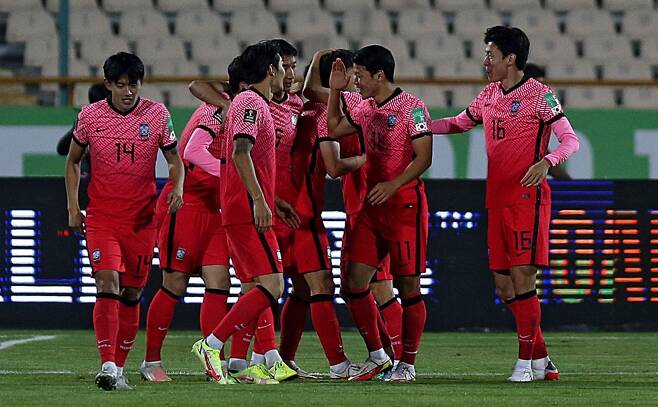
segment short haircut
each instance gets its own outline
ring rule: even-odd
[[[515,27],[496,26],[487,28],[484,39],[484,43],[487,44],[490,42],[496,45],[501,51],[504,58],[513,53],[516,55],[516,61],[515,63],[518,69],[522,70],[524,69],[528,58],[530,46],[528,36],[520,29]]]
[[[134,84],[138,82],[142,82],[144,78],[144,65],[140,58],[131,53],[124,52],[120,52],[108,57],[103,66],[104,77],[110,82],[116,82],[122,75],[127,75],[130,84]]]
[[[524,70],[525,75],[532,78],[545,78],[546,74],[546,72],[544,68],[540,66],[533,63],[526,63]]]
[[[362,65],[372,75],[381,70],[389,82],[394,82],[395,61],[391,52],[386,48],[380,45],[369,45],[358,50],[355,54],[353,60],[354,64]]]
[[[289,42],[283,39],[277,38],[279,39],[274,39],[268,40],[277,50],[277,51],[281,57],[287,56],[291,56],[298,57],[298,51],[295,46],[294,46]]]
[[[329,81],[333,63],[337,58],[341,59],[347,69],[351,68],[353,64],[354,53],[352,51],[344,49],[338,49],[323,55],[320,59],[319,65],[319,69],[321,84],[323,87],[328,88],[329,86]]]
[[[107,98],[111,93],[106,87],[103,83],[97,83],[89,87],[88,92],[88,97],[89,103],[94,103]]]
[[[240,63],[240,56],[236,56],[229,65],[227,70],[228,72],[229,81],[228,79],[229,88],[233,96],[237,94],[240,90],[240,82],[243,81]]]
[[[265,79],[270,65],[277,67],[281,58],[276,48],[272,45],[270,41],[262,41],[248,46],[240,56],[240,63],[242,74],[242,80],[248,84],[259,83]]]

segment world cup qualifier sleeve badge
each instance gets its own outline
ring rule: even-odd
[[[554,116],[559,114],[562,113],[562,108],[556,96],[552,92],[548,92],[544,94],[544,99],[546,102],[548,107],[550,108],[553,115]]]
[[[427,119],[423,108],[419,107],[412,110],[412,116],[414,124],[415,130],[417,132],[423,132],[428,131]]]

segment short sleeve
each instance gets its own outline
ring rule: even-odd
[[[427,106],[420,100],[416,100],[415,103],[409,104],[409,110],[406,114],[406,121],[407,133],[412,140],[433,134],[428,128],[431,120]]]
[[[328,125],[327,110],[323,109],[318,112],[315,120],[316,124],[316,133],[317,139],[321,141],[330,139],[328,131]]]
[[[342,92],[341,97],[342,111],[349,123],[356,129],[361,129],[362,125],[361,121],[364,115],[364,110],[367,106],[367,102],[363,100],[359,94],[355,92]]]
[[[485,87],[475,98],[468,106],[465,111],[467,115],[474,123],[478,124],[482,124],[482,109],[485,100],[487,96],[489,87]]]
[[[540,119],[541,120],[549,125],[565,116],[561,105],[557,97],[550,87],[544,86],[537,98],[537,114]]]
[[[234,117],[232,121],[233,128],[231,133],[233,134],[233,140],[240,138],[247,138],[254,144],[255,144],[263,118],[264,112],[264,103],[250,103],[250,99],[242,99],[237,105],[232,113]],[[255,101],[251,99],[251,102]]]
[[[89,129],[86,111],[83,109],[78,115],[74,126],[73,133],[73,139],[76,143],[82,147],[86,147],[89,142]]]
[[[221,131],[223,122],[222,117],[222,108],[216,106],[209,105],[205,106],[197,127],[207,131],[214,139]]]
[[[177,146],[177,141],[175,133],[173,126],[173,122],[170,114],[164,106],[162,109],[163,120],[164,124],[161,131],[159,135],[159,145],[162,150],[165,151],[172,149]]]

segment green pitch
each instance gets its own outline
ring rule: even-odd
[[[658,369],[656,353],[658,338],[654,333],[547,333],[546,338],[554,360],[562,373],[561,381],[514,384],[505,381],[515,362],[516,341],[513,333],[429,333],[424,336],[417,366],[418,380],[413,384],[390,384],[378,382],[358,383],[335,382],[327,380],[286,382],[276,386],[237,385],[228,387],[206,382],[195,358],[188,351],[198,334],[194,332],[173,331],[166,341],[164,351],[165,366],[173,377],[172,383],[143,383],[136,372],[144,353],[144,332],[140,334],[126,366],[128,377],[135,389],[130,392],[105,392],[96,388],[92,380],[99,365],[92,331],[26,331],[0,330],[0,406],[38,405],[43,406],[260,406],[285,405],[293,407],[318,405],[337,406],[354,406],[479,405],[483,406],[496,405],[655,405],[658,401]],[[308,371],[326,373],[328,368],[314,332],[305,332],[298,354],[298,364]],[[344,336],[346,350],[354,361],[365,358],[365,350],[356,332],[346,332]],[[47,337],[34,342],[23,342],[38,335]]]

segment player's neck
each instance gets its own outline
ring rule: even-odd
[[[508,90],[515,86],[517,84],[522,80],[524,76],[524,72],[521,70],[515,70],[509,72],[506,78],[505,78],[501,81],[501,85],[504,90]]]
[[[283,101],[286,97],[287,93],[285,90],[283,90],[275,94],[274,92],[272,95],[272,100],[276,101],[274,102],[279,102]]]
[[[268,101],[272,99],[272,93],[270,85],[270,83],[267,79],[263,81],[258,83],[248,85],[250,86],[248,87],[257,91],[267,99]]]
[[[382,85],[373,97],[375,101],[378,105],[390,98],[397,88],[395,85],[387,81],[384,85]]]

